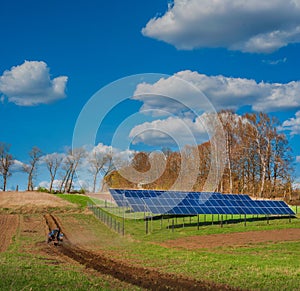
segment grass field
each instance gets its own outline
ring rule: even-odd
[[[100,247],[120,254],[133,264],[159,269],[163,272],[174,273],[192,277],[201,280],[206,280],[252,290],[299,290],[300,280],[300,241],[272,243],[273,242],[227,247],[220,247],[212,249],[182,250],[163,247],[156,243],[178,238],[195,236],[265,230],[274,230],[292,228],[300,228],[300,220],[286,218],[266,220],[264,216],[259,217],[247,216],[246,227],[244,221],[244,217],[236,216],[228,216],[229,223],[224,222],[221,228],[217,216],[205,215],[199,215],[200,225],[198,231],[197,226],[198,217],[173,218],[176,228],[172,232],[171,219],[155,220],[149,221],[150,234],[145,234],[145,222],[142,218],[144,214],[129,214],[125,212],[126,222],[126,237],[120,242],[119,236],[110,231],[100,222],[89,218],[81,214],[76,216],[80,224],[91,229],[97,229],[100,238],[105,243]],[[124,214],[122,209],[108,207],[103,210],[121,220]]]
[[[60,257],[59,253],[53,253],[49,248],[45,242],[44,225],[39,223],[43,221],[42,216],[37,214],[25,215],[20,214],[20,218],[21,222],[10,246],[6,251],[0,254],[0,290],[90,290],[140,290],[140,288],[119,281],[109,276],[102,275],[97,272],[90,269],[88,270],[83,266],[71,260]],[[30,221],[26,225],[25,221]]]
[[[88,204],[93,204],[93,202],[88,196],[76,194],[56,194],[56,196],[61,198],[67,201],[78,205],[81,209],[85,209],[86,208]]]
[[[197,225],[198,217],[174,218],[174,231],[171,227],[172,219],[154,220],[148,222],[149,234],[145,233],[144,213],[137,214],[127,213],[125,221],[125,236],[120,235],[111,230],[91,213],[85,211],[87,204],[95,201],[84,195],[57,195],[57,196],[75,204],[73,212],[65,211],[65,207],[54,209],[66,229],[72,242],[94,251],[103,253],[110,257],[130,265],[157,270],[162,273],[175,274],[191,278],[218,283],[249,290],[299,290],[300,282],[300,240],[290,241],[273,241],[255,242],[239,244],[212,246],[190,249],[166,246],[167,243],[180,240],[192,240],[206,237],[212,235],[220,235],[225,238],[226,234],[233,235],[237,233],[300,229],[300,216],[296,219],[283,218],[279,219],[261,220],[256,217],[249,216],[245,227],[243,217],[235,216],[226,219],[232,219],[231,223],[224,223],[222,228],[214,215],[214,225],[210,215],[199,216],[200,222],[199,231]],[[59,252],[53,254],[45,242],[46,231],[42,213],[36,213],[26,214],[18,213],[19,223],[11,245],[5,252],[0,253],[0,290],[88,290],[139,290],[139,288],[123,282],[85,267],[67,257],[61,257]],[[104,211],[114,216],[117,220],[122,221],[125,212],[121,209],[111,208],[111,204],[99,200],[95,203],[102,206]]]
[[[183,236],[195,235],[197,231],[177,230],[173,234],[149,235],[145,236],[142,228],[143,222],[132,221],[131,231],[127,228],[127,236],[123,238],[109,230],[100,222],[96,218],[92,218],[83,214],[76,214],[75,216],[79,224],[90,229],[93,229],[101,239],[103,243],[99,248],[115,253],[116,257],[120,256],[133,264],[154,268],[163,272],[179,274],[192,277],[201,280],[205,280],[212,281],[246,289],[257,290],[299,290],[300,276],[300,242],[288,242],[256,244],[240,246],[224,247],[209,249],[183,250],[164,247],[156,244],[157,241],[162,241]],[[234,225],[233,228],[208,227],[204,230],[196,234],[201,235],[205,233],[213,234],[234,231],[245,231],[244,226]],[[261,226],[265,229],[276,229],[286,227],[300,227],[300,220],[293,220],[291,224],[287,221],[282,220],[278,220],[267,226]],[[253,229],[257,229],[258,225],[252,225],[248,230]],[[68,220],[66,213],[63,217]]]

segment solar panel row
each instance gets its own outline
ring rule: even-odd
[[[282,201],[254,201],[228,200],[214,200],[210,199],[203,203],[198,200],[189,199],[187,198],[181,201],[180,200],[174,201],[169,201],[169,199],[151,198],[153,199],[146,199],[145,202],[150,212],[157,214],[161,213],[172,214],[180,214],[184,215],[195,214],[246,214],[281,215],[294,215],[293,211]]]
[[[252,200],[249,195],[233,194],[227,194],[203,192],[162,191],[150,190],[137,190],[115,189],[109,189],[118,206],[126,206],[130,207],[137,212],[151,212],[154,214],[176,214],[185,215],[208,214],[252,214],[275,215],[296,215],[285,202],[281,201],[261,200]]]
[[[124,195],[128,197],[144,198],[155,197],[159,196],[163,194],[168,197],[171,198],[175,198],[179,195],[183,196],[187,196],[187,194],[190,198],[197,199],[207,199],[207,197],[211,197],[213,199],[219,199],[223,200],[227,199],[236,200],[248,200],[252,201],[252,199],[248,196],[250,195],[240,194],[223,194],[216,192],[195,192],[173,191],[156,190],[152,190],[120,189],[110,189],[111,193],[112,192],[116,195]]]

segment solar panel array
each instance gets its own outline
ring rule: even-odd
[[[116,203],[119,207],[130,207],[130,205],[127,201],[126,197],[125,196],[124,190],[118,189],[110,189],[110,193],[111,193]]]
[[[235,194],[226,194],[206,192],[193,192],[171,191],[143,190],[111,189],[109,189],[118,206],[129,206],[133,211],[140,212],[150,212],[154,214],[190,215],[205,214],[246,214],[269,215],[296,215],[284,201],[264,200],[252,200],[249,195]]]

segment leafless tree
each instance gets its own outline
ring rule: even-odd
[[[63,166],[62,167],[64,171],[64,173],[61,184],[60,188],[60,192],[65,192],[70,193],[73,186],[74,178],[77,169],[79,165],[83,158],[86,154],[85,150],[82,148],[78,148],[70,150],[69,150],[68,154],[65,158],[63,162]]]
[[[49,191],[51,192],[53,187],[53,183],[55,179],[57,172],[59,168],[62,163],[65,156],[63,154],[55,153],[51,153],[53,154],[49,154],[43,157],[43,160],[50,174],[50,180]]]
[[[3,181],[3,188],[2,186],[3,191],[6,191],[7,185],[7,181],[8,177],[10,177],[12,173],[11,172],[11,167],[13,164],[14,163],[12,155],[9,153],[10,147],[11,146],[7,144],[2,142],[0,144],[0,173],[2,177]]]
[[[236,123],[235,118],[235,114],[231,111],[221,111],[219,115],[220,115],[220,119],[223,125],[224,134],[225,140],[225,150],[227,159],[226,164],[227,162],[227,168],[229,184],[229,192],[232,193],[233,191],[233,166],[234,154],[233,156],[234,148],[233,150],[235,139],[235,125]]]
[[[24,164],[23,168],[24,172],[28,174],[28,180],[27,187],[27,191],[32,191],[34,188],[33,183],[33,179],[35,178],[37,170],[38,163],[42,156],[42,151],[37,147],[35,145],[29,153],[29,155],[30,159],[29,164]]]
[[[111,181],[108,180],[111,180],[110,174],[114,171],[115,171],[117,167],[121,167],[122,163],[122,159],[117,157],[113,157],[113,153],[112,152],[108,152],[106,155],[106,162],[104,166],[101,170],[103,178],[102,180],[102,184],[101,191],[103,191],[106,185],[107,184],[111,185]]]
[[[260,197],[266,197],[279,196],[287,198],[291,197],[292,173],[293,171],[291,153],[286,136],[278,130],[279,122],[273,117],[264,113],[248,113],[242,116],[238,115],[232,111],[227,110],[219,112],[219,116],[223,125],[224,137],[224,141],[220,146],[227,156],[223,175],[220,179],[218,190],[223,193],[245,193]],[[180,187],[184,188],[191,179],[193,172],[198,171],[197,180],[193,189],[198,191],[203,189],[211,170],[212,158],[212,139],[198,146],[197,152],[193,148],[187,147],[186,154],[186,163],[183,165],[182,157],[178,152],[168,153],[166,168],[163,174],[154,182],[150,183],[145,187],[167,189],[173,186],[177,178]],[[128,183],[125,178],[118,174],[118,171],[114,171],[107,175],[104,181],[112,187],[136,187],[136,185]],[[136,153],[132,165],[141,172],[147,173],[148,169],[148,161],[144,158],[149,154],[145,152],[143,155]],[[193,168],[193,162],[198,157],[200,161],[199,170]],[[178,178],[181,168],[183,168],[184,177]]]
[[[62,193],[64,193],[66,190],[66,182],[69,178],[68,177],[70,176],[70,172],[72,168],[72,158],[71,160],[67,154],[62,161],[61,170],[62,168],[61,176],[61,180],[59,188],[59,192]]]
[[[101,151],[100,152],[96,146],[93,151],[89,154],[88,160],[89,164],[89,171],[93,176],[93,187],[92,192],[95,193],[96,189],[97,179],[100,172],[104,167],[107,162],[109,161],[109,157],[105,152]]]

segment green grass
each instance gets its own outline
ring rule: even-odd
[[[117,234],[115,239],[109,230],[103,230],[103,225],[98,221],[94,229],[101,229],[105,247],[116,252],[116,254],[122,254],[122,258],[139,265],[158,269],[163,272],[174,273],[192,277],[201,280],[207,280],[253,290],[299,290],[300,280],[300,242],[291,242],[250,244],[242,247],[233,247],[191,250],[182,250],[166,248],[156,244],[172,239],[213,234],[294,228],[300,228],[299,213],[297,218],[290,219],[287,217],[266,219],[264,216],[256,217],[248,214],[245,226],[243,216],[223,216],[224,224],[221,228],[217,215],[205,215],[199,215],[200,226],[197,230],[197,217],[174,218],[175,230],[171,231],[172,219],[150,220],[148,226],[151,234],[145,234],[145,221],[141,219],[130,219],[125,214],[125,230],[127,237],[121,239]],[[123,210],[118,209],[103,208],[108,213],[114,215],[117,219],[121,219]],[[135,216],[143,218],[143,212]],[[111,235],[105,238],[108,233]]]
[[[212,223],[212,215],[206,215],[204,220],[204,215],[199,215],[199,231],[197,226],[198,220],[197,216],[191,217],[180,217],[176,218],[152,220],[148,221],[148,228],[150,234],[146,234],[146,222],[142,219],[126,219],[125,224],[125,232],[139,240],[160,242],[165,240],[198,235],[203,235],[227,233],[263,230],[283,229],[290,228],[300,228],[300,219],[292,218],[290,221],[288,217],[276,219],[273,218],[268,221],[265,217],[261,217],[257,220],[251,216],[247,216],[246,226],[245,227],[243,216],[241,220],[239,215],[233,216],[234,217],[228,216],[228,221],[225,221],[225,214],[223,217],[223,227],[221,227],[220,222],[217,215],[214,215],[213,224]],[[172,230],[172,220],[174,220],[174,230]]]
[[[300,214],[300,206],[290,206],[290,207],[296,214]]]
[[[115,252],[116,256],[122,255],[122,259],[137,265],[155,268],[162,272],[178,274],[201,280],[206,280],[226,284],[245,289],[258,290],[299,290],[300,282],[300,242],[290,242],[249,244],[242,247],[237,246],[206,249],[189,250],[166,248],[157,244],[158,241],[180,237],[195,235],[266,229],[296,228],[300,227],[299,219],[293,219],[290,224],[288,219],[272,220],[269,225],[265,221],[248,223],[246,227],[242,223],[222,227],[218,225],[201,227],[199,231],[194,228],[176,229],[174,233],[168,230],[163,230],[158,233],[144,235],[144,221],[126,221],[126,235],[124,238],[107,229],[100,221],[88,218],[82,214],[74,215],[80,225],[89,224],[90,230],[101,233],[101,239],[103,243],[98,247]]]
[[[82,209],[86,208],[88,204],[94,204],[94,202],[87,196],[79,194],[55,194],[59,197],[69,202],[76,204]]]
[[[50,259],[30,254],[14,253],[6,253],[0,255],[0,290],[59,290],[63,289],[74,290],[105,290],[109,290],[109,284],[102,279],[96,277],[88,276],[81,272],[85,271],[82,266],[75,266],[64,264],[59,265],[58,261],[54,259]]]
[[[127,249],[127,256],[133,260],[138,257],[141,265],[146,265],[150,267],[160,268],[164,272],[174,273],[192,277],[201,280],[207,280],[232,285],[240,288],[266,290],[298,290],[300,281],[300,270],[298,262],[300,261],[300,242],[273,244],[254,246],[250,246],[243,248],[220,248],[216,250],[202,250],[192,251],[168,249],[152,244],[133,246]]]
[[[130,213],[124,212],[124,209],[116,207],[114,208],[107,207],[109,208],[101,208],[101,210],[113,216],[117,221],[122,222],[124,215],[125,217],[125,233],[140,241],[147,241],[160,242],[171,239],[175,239],[181,237],[186,237],[198,235],[204,235],[251,231],[264,230],[271,230],[291,228],[300,228],[300,215],[298,214],[298,218],[280,217],[271,217],[268,219],[264,216],[260,216],[246,215],[246,225],[245,223],[244,216],[236,215],[223,215],[223,225],[220,224],[221,216],[215,215],[199,215],[199,231],[197,226],[198,222],[198,216],[186,217],[156,219],[150,219],[148,222],[148,234],[146,234],[146,223],[144,220],[144,213]],[[174,220],[174,229],[171,228]]]
[[[178,218],[174,232],[167,228],[168,220],[163,218],[162,225],[160,220],[149,222],[150,235],[145,233],[145,221],[141,219],[125,219],[125,238],[110,230],[93,215],[82,213],[60,213],[59,215],[64,225],[68,228],[67,221],[74,227],[77,225],[93,234],[94,241],[90,243],[89,247],[101,249],[107,251],[109,255],[138,266],[155,268],[162,272],[182,275],[201,280],[206,280],[252,290],[299,290],[300,282],[300,242],[285,242],[275,243],[271,242],[239,246],[221,247],[206,249],[187,250],[162,247],[159,243],[171,239],[222,233],[292,228],[300,228],[300,217],[289,222],[289,218],[269,220],[269,225],[266,220],[249,221],[244,227],[244,221],[238,221],[239,216],[234,216],[235,223],[225,223],[222,228],[216,221],[217,216],[213,216],[216,224],[211,224],[212,218],[209,214],[205,218],[207,224],[204,224],[204,215],[199,216],[201,229],[197,230],[197,217],[192,217],[191,224],[188,216],[184,220],[184,229],[183,226],[183,218]],[[103,276],[94,271],[86,271],[85,267],[78,264],[71,263],[45,253],[39,252],[45,238],[37,233],[24,233],[19,229],[13,239],[13,243],[5,253],[0,253],[0,290],[59,290],[63,289],[72,290],[132,290],[133,286],[118,281],[110,277]],[[72,194],[63,194],[58,196],[78,205],[83,210],[91,200],[88,196]],[[116,213],[121,210],[114,209],[114,216],[121,220],[123,216]],[[112,212],[112,208],[108,208],[104,210]],[[144,217],[142,212],[139,217]],[[169,225],[173,222],[170,218]]]
[[[84,290],[139,290],[139,288],[119,281],[109,276],[99,274],[98,272],[92,270],[88,270],[83,266],[65,259],[64,257],[60,257],[55,253],[51,254],[51,248],[46,253],[44,248],[48,248],[45,242],[45,238],[40,231],[25,232],[18,229],[12,243],[7,251],[0,254],[0,290]],[[43,220],[41,216],[31,215],[20,215],[21,219],[26,219],[33,217]]]

